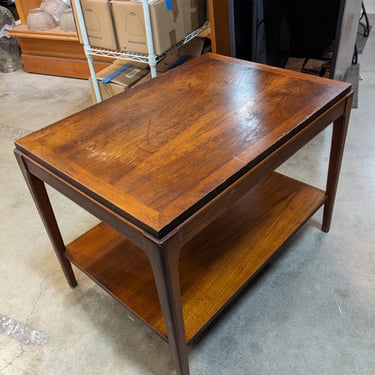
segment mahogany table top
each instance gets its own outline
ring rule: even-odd
[[[155,236],[161,238],[176,227],[301,130],[327,108],[350,92],[350,84],[212,54],[208,54],[192,60],[173,70],[146,83],[73,115],[16,141],[16,147],[51,171],[112,209],[137,226]]]

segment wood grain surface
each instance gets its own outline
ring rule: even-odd
[[[37,160],[59,175],[72,182],[88,194],[96,197],[132,222],[156,236],[164,235],[178,225],[291,138],[308,124],[350,91],[350,84],[210,54],[193,60],[160,77],[81,112],[17,141],[17,147]]]
[[[183,247],[180,259],[180,279],[186,343],[195,338],[264,265],[281,246],[291,234],[304,224],[308,217],[325,202],[324,192],[279,174],[275,173],[254,188],[242,199],[191,241]],[[109,227],[102,223],[95,227],[67,246],[66,257],[76,265],[166,340],[167,334],[150,264],[143,251]]]

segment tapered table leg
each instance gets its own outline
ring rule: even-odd
[[[345,114],[336,120],[333,125],[332,140],[331,145],[329,165],[326,189],[327,199],[324,207],[322,229],[324,232],[328,232],[330,228],[337,189],[341,166],[349,120],[353,94],[353,92],[347,96]]]
[[[16,150],[15,152],[16,158],[20,167],[36,206],[42,219],[44,225],[57,257],[67,280],[71,287],[75,287],[77,283],[71,264],[64,256],[65,246],[56,220],[44,183],[34,175],[30,174],[23,160],[22,154]]]
[[[185,333],[182,306],[179,273],[179,267],[180,245],[176,234],[168,238],[164,244],[158,245],[145,237],[145,243],[144,248],[149,258],[153,271],[157,290],[167,330],[168,340],[176,366],[177,375],[189,375],[189,370],[187,346],[185,338]]]

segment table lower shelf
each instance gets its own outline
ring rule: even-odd
[[[273,174],[257,185],[244,197],[187,244],[183,247],[180,259],[180,278],[186,342],[190,342],[215,318],[295,231],[299,228],[324,204],[326,197],[323,191],[277,173]],[[166,340],[167,335],[150,264],[144,252],[105,224],[101,223],[68,245],[66,251],[66,257]]]

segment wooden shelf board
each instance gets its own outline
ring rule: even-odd
[[[89,66],[88,68],[87,60],[66,58],[51,56],[42,56],[26,54],[22,53],[22,59],[25,71],[29,73],[33,73],[50,75],[59,76],[82,79],[87,79],[90,75]],[[110,63],[106,62],[94,61],[94,67],[96,72],[101,70],[110,65]]]
[[[27,25],[21,24],[9,30],[10,35],[20,38],[42,39],[58,41],[56,40],[66,41],[79,42],[78,36],[76,32],[67,32],[61,31],[59,27],[56,27],[48,30],[42,31],[33,31],[28,29]]]
[[[326,197],[323,191],[276,173],[274,173],[256,186],[242,199],[191,241],[183,247],[180,259],[180,277],[186,341],[190,342],[216,317],[293,233],[299,228],[324,204]],[[150,264],[143,251],[102,222],[67,246],[66,257],[77,266],[164,338],[168,339]]]

